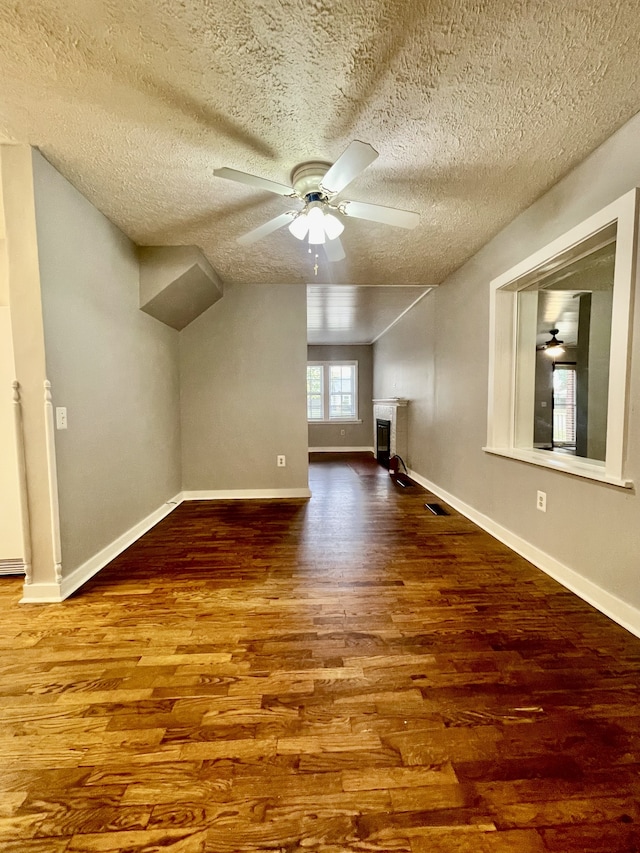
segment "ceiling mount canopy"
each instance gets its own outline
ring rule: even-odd
[[[323,161],[309,161],[300,164],[293,169],[291,175],[291,182],[294,195],[303,199],[308,193],[321,193],[323,197],[328,199],[329,194],[321,188],[322,179],[331,167],[331,164]]]
[[[296,167],[291,174],[291,187],[229,168],[215,169],[214,175],[301,201],[305,204],[302,210],[290,210],[237,238],[237,242],[243,245],[250,245],[287,225],[291,234],[299,240],[307,240],[309,246],[324,245],[327,258],[331,262],[341,260],[346,256],[339,237],[344,230],[343,217],[352,217],[408,229],[414,229],[419,224],[419,213],[367,203],[346,200],[336,201],[336,196],[369,165],[379,156],[376,150],[367,143],[354,140],[333,165],[324,161],[307,161]]]

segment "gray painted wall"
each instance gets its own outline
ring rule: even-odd
[[[48,378],[52,382],[53,404],[68,408],[68,430],[55,432],[60,507],[63,574],[68,574],[180,491],[180,455],[178,368],[178,334],[138,309],[138,265],[134,245],[39,154],[33,151],[34,183]]]
[[[308,345],[308,361],[358,361],[358,405],[360,424],[308,424],[308,447],[354,447],[371,448],[373,444],[373,349],[371,345],[348,346],[340,345]],[[342,429],[346,434],[340,435]]]
[[[408,465],[421,475],[607,591],[640,608],[638,569],[640,565],[640,502],[635,490],[625,490],[482,452],[486,439],[488,369],[489,281],[640,183],[640,159],[637,142],[640,135],[640,116],[636,117],[558,184],[502,231],[466,264],[428,296],[374,345],[374,397],[397,396],[410,398]],[[640,483],[640,312],[640,297],[635,305],[631,378],[627,475]],[[547,492],[547,514],[535,510],[537,489]]]
[[[299,489],[308,487],[307,423],[306,418],[306,291],[304,287],[280,285],[226,286],[223,298],[193,322],[180,333],[180,358],[183,458],[183,486],[184,490]],[[276,457],[279,453],[286,455],[286,468],[276,468]]]

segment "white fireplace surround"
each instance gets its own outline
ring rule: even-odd
[[[378,451],[376,423],[378,419],[390,421],[390,456],[399,455],[407,465],[408,437],[408,413],[407,408],[409,401],[405,399],[395,398],[373,399],[374,450],[377,458]]]

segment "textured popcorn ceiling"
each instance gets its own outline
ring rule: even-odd
[[[197,244],[225,282],[405,284],[436,284],[638,110],[640,103],[640,16],[637,3],[602,0],[496,0],[492,2],[379,0],[76,0],[3,1],[0,7],[0,134],[40,147],[47,158],[138,244]],[[412,232],[350,219],[343,237],[347,260],[331,266],[322,263],[315,279],[311,257],[285,229],[246,249],[235,244],[235,237],[290,208],[289,200],[215,178],[213,168],[227,166],[287,183],[293,166],[307,159],[335,160],[353,138],[370,142],[381,157],[347,188],[344,197],[419,211],[422,223]]]

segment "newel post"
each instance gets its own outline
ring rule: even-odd
[[[12,384],[13,392],[13,405],[19,487],[19,492],[23,546],[23,558],[26,584],[30,584],[32,580],[31,547],[31,538],[28,494],[22,413],[22,408],[19,382],[15,379]]]

